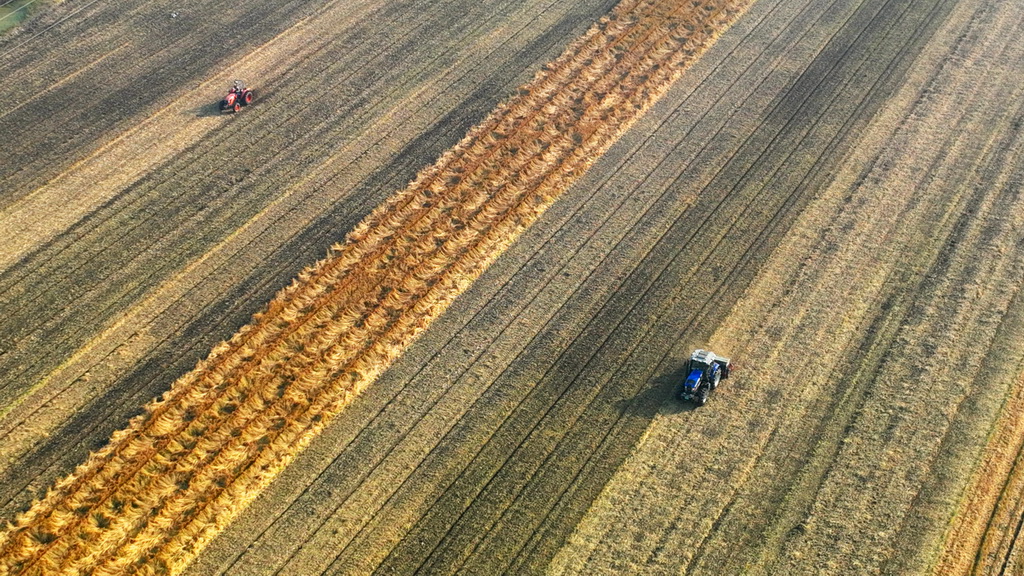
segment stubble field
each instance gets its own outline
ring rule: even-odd
[[[1021,523],[1022,313],[1022,99],[1024,7],[988,0],[758,0],[754,2],[623,2],[520,2],[64,2],[2,41],[0,201],[0,511],[11,520],[71,473],[93,452],[123,461],[133,426],[169,426],[185,434],[153,449],[175,477],[166,487],[131,479],[52,506],[88,510],[60,534],[44,500],[0,544],[8,572],[174,570],[190,574],[449,573],[1018,573],[1024,564],[1016,539]],[[174,383],[184,399],[197,362],[248,322],[253,337],[279,315],[281,347],[302,357],[316,340],[326,356],[381,321],[377,343],[316,379],[316,359],[262,369],[280,393],[247,392],[226,378],[207,417],[168,401],[131,420]],[[295,311],[313,319],[294,326],[281,299],[330,275],[323,262],[265,310],[278,291],[352,232],[332,254],[343,261],[377,234],[396,248],[372,248],[382,266]],[[672,399],[684,359],[695,346],[731,354],[740,369],[697,411]],[[422,190],[456,190],[423,202],[407,250],[383,224],[410,210],[392,195],[437,160],[418,180]],[[195,462],[243,461],[226,477],[188,471],[194,447],[168,448],[191,433],[201,447],[222,433],[225,448]],[[216,114],[215,101],[236,76],[254,85],[259,101],[236,117]],[[132,490],[162,493],[150,518],[132,503]],[[119,564],[119,551],[163,541],[138,564]],[[200,498],[204,485],[230,513],[221,522]],[[288,442],[289,423],[305,415],[309,437]],[[292,417],[243,412],[259,401]],[[278,366],[254,350],[240,365]],[[510,124],[485,124],[501,101]],[[353,321],[338,333],[322,309]],[[725,31],[708,51],[690,42]],[[565,109],[574,120],[537,120]],[[234,343],[201,366],[231,357]],[[318,382],[351,382],[345,393]],[[140,469],[158,465],[141,450]]]

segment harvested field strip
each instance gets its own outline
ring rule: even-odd
[[[421,492],[419,486],[437,482],[436,476],[446,475],[447,470],[457,466],[444,456],[463,458],[462,454],[452,450],[452,446],[446,447],[438,447],[436,456],[431,451],[431,460],[438,460],[432,466],[425,462],[416,472],[415,476],[395,492],[390,486],[386,487],[376,482],[372,485],[364,489],[360,488],[360,493],[355,494],[354,502],[345,504],[351,518],[346,522],[332,521],[333,527],[344,526],[346,530],[350,530],[351,525],[360,522],[369,509],[374,512],[374,526],[368,527],[367,533],[358,535],[361,542],[355,543],[352,547],[355,551],[346,550],[344,554],[346,558],[341,560],[332,570],[361,572],[371,570],[374,565],[368,561],[364,564],[357,564],[353,561],[353,557],[357,559],[360,550],[365,551],[369,548],[379,548],[385,546],[394,533],[402,531],[403,527],[409,528],[409,523],[415,522],[417,511],[410,511],[410,505],[417,506],[421,505],[416,495],[410,496],[410,493]],[[416,554],[428,552],[429,548],[424,548],[422,544],[426,538],[433,545],[432,541],[441,536],[445,528],[443,524],[427,524],[435,522],[447,522],[442,518],[446,515],[451,519],[452,513],[457,513],[461,507],[456,507],[454,512],[452,507],[463,506],[473,497],[465,491],[459,486],[459,493],[446,498],[435,505],[428,504],[437,511],[432,509],[430,514],[431,518],[421,526],[417,526],[415,532],[408,535],[402,542],[401,547],[406,549],[400,551],[393,557],[388,559],[388,563],[382,570],[392,569],[409,570],[411,566],[418,566],[410,563],[418,561],[423,562],[423,557]],[[378,510],[377,506],[368,508],[365,504],[369,499],[364,493],[373,493],[384,490],[395,493],[393,500],[388,501],[385,508]],[[515,423],[515,419],[520,417],[532,421],[536,419],[534,415],[538,409],[546,409],[546,404],[538,404],[541,400],[531,400],[529,406],[521,410],[522,414],[513,415],[512,424],[519,428],[520,423]],[[494,450],[510,450],[515,449],[515,444],[509,444],[507,440],[502,440],[501,445],[496,448],[492,447],[487,448],[488,455],[481,457],[481,465],[485,466],[496,465],[501,465],[501,461],[495,464],[486,460],[491,457],[503,457],[502,451],[495,454]],[[489,442],[487,438],[481,438],[478,444],[475,440],[465,440],[465,428],[460,425],[461,429],[451,436],[463,439],[463,446],[460,450],[475,450],[477,445]],[[403,462],[394,462],[386,463],[382,468],[390,467],[393,473],[401,476],[398,478],[406,478],[408,469],[411,465],[408,460]],[[571,374],[565,374],[566,364],[586,361],[586,355],[581,358],[577,355],[582,353],[570,353],[563,363],[560,358],[558,363],[562,365],[558,369],[562,378],[570,378]],[[538,429],[542,430],[539,434],[546,435],[555,428],[562,428],[564,424],[557,422],[543,422]],[[547,336],[542,339],[547,346],[556,347],[566,338],[572,339],[569,335],[565,335],[558,333],[558,341],[554,342],[548,339],[555,336]],[[343,536],[338,536],[335,540],[328,537],[323,538],[317,542],[311,543],[310,547],[315,548],[325,540],[329,540],[334,548],[338,547],[337,540],[343,540]],[[684,239],[677,237],[673,238],[679,242],[667,242],[675,252],[687,244]],[[628,370],[619,375],[624,377],[620,381],[627,380],[631,382],[644,379],[643,375],[639,376],[633,373],[627,379],[626,375],[632,371]],[[591,355],[601,342],[591,340],[586,344],[582,344]],[[296,563],[283,568],[281,572],[287,574],[297,570],[303,572],[299,567],[303,567],[303,565]],[[632,291],[637,289],[640,279],[632,279],[626,283],[627,291]],[[451,556],[452,552],[458,553],[458,549],[454,547],[445,545],[440,548],[446,556]],[[572,452],[568,446],[572,445],[573,441],[565,441],[560,449],[563,452]],[[388,479],[380,482],[394,483],[394,478],[385,471],[381,477]],[[470,524],[462,532],[469,535],[478,525]],[[528,529],[524,529],[523,524],[517,524],[516,528],[520,534],[528,533]],[[605,333],[614,331],[608,326],[602,326],[597,329]],[[478,412],[484,408],[480,407],[472,410],[476,415],[471,415],[471,419],[478,419]],[[537,443],[532,441],[524,446],[533,451]],[[431,559],[430,571],[438,566],[437,559]],[[588,300],[591,296],[591,289],[582,288]],[[415,452],[422,447],[410,447],[405,450]],[[242,574],[246,573],[243,567],[232,572]],[[352,466],[358,468],[360,477],[362,470],[356,461]],[[807,76],[817,79],[820,75],[816,72]],[[559,491],[567,484],[563,482],[556,487]],[[496,386],[502,387],[511,382],[503,381]],[[496,517],[500,515],[502,508],[498,508],[494,513]],[[514,504],[521,509],[527,507],[518,502]],[[734,213],[731,205],[724,213]],[[608,400],[603,397],[597,404],[601,405]],[[779,148],[788,150],[784,143],[780,143]],[[830,147],[822,145],[818,150],[826,150]],[[588,423],[595,422],[591,418],[584,418]],[[465,518],[471,518],[474,512],[469,512]],[[490,560],[498,560],[494,557],[483,555]],[[584,484],[590,483],[590,479],[582,479]],[[675,325],[671,331],[678,330],[680,325]],[[435,488],[434,490],[446,491],[446,488]],[[656,243],[652,241],[649,243],[645,242],[644,245],[652,245]],[[561,319],[557,323],[572,322]],[[515,434],[524,434],[520,428]],[[492,569],[497,565],[489,564],[487,566]],[[591,382],[590,378],[587,378],[588,389]],[[401,459],[400,454],[391,459]],[[579,394],[579,390],[575,390],[575,393],[570,392],[569,394]],[[512,460],[517,461],[522,459],[518,456]],[[449,507],[449,503],[455,502],[455,506]],[[687,282],[683,281],[680,286],[686,286]],[[643,321],[638,321],[638,325],[644,325]],[[837,89],[834,87],[829,85],[829,89]],[[686,230],[685,224],[681,224],[684,230]],[[543,394],[552,394],[550,390]],[[487,505],[482,505],[481,508],[486,509]],[[505,552],[515,548],[506,548]],[[702,193],[700,198],[707,198]],[[698,302],[703,301],[694,296]],[[696,218],[696,222],[700,222],[700,218]],[[526,431],[530,430],[527,423]],[[588,428],[597,426],[586,425]],[[381,535],[386,536],[382,541]],[[640,189],[647,189],[645,185]],[[400,472],[394,468],[401,468]],[[772,190],[776,187],[767,187]],[[326,532],[331,531],[329,526]],[[379,476],[376,471],[374,476]],[[201,571],[196,574],[206,573]],[[689,187],[683,187],[686,191]],[[701,290],[701,296],[705,295]],[[444,377],[448,377],[446,371]],[[434,416],[432,410],[430,416]],[[256,566],[250,563],[250,567]],[[338,480],[336,475],[334,481]],[[578,435],[572,438],[579,438]],[[577,458],[578,455],[571,455]],[[501,492],[499,489],[494,492]],[[701,250],[706,249],[701,246]],[[561,311],[557,314],[561,316]],[[607,349],[603,352],[607,354]],[[464,483],[460,479],[460,484]],[[478,559],[473,559],[478,563]],[[519,479],[523,478],[520,474]],[[638,258],[644,255],[640,254]],[[725,233],[731,235],[733,233]],[[528,418],[525,414],[529,414]],[[436,420],[438,418],[430,418]]]
[[[390,184],[385,188],[392,189],[397,186],[399,182],[395,182],[394,184]],[[95,425],[93,420],[89,419],[89,425]],[[104,438],[110,434],[109,433],[102,435]],[[326,240],[328,241],[323,241],[324,244],[326,244],[331,240]],[[110,410],[115,410],[117,409],[111,406]],[[7,448],[7,444],[3,444],[3,448]],[[138,402],[137,405],[141,405],[141,402]],[[97,420],[102,420],[102,418],[97,418]],[[104,407],[104,410],[109,409]],[[323,234],[320,235],[323,237]],[[269,299],[269,296],[266,298]],[[31,477],[28,478],[31,480]]]
[[[450,500],[451,508],[448,504],[442,503],[437,504],[437,513],[435,518],[440,518],[439,522],[451,522],[451,516],[459,510],[458,506],[463,506],[472,501],[474,506],[477,506],[474,492],[463,492],[461,486],[451,496],[447,495],[446,500]],[[480,456],[480,462],[479,467],[485,467],[492,470],[486,473],[493,473],[493,467],[503,467],[502,460],[487,462],[495,457],[508,457],[509,452],[500,453],[496,456],[493,450],[511,450],[515,449],[515,440],[511,440],[512,444],[508,444],[509,440],[502,439],[500,445],[496,448],[490,444],[498,444],[498,439],[492,440],[485,438],[480,442],[489,444],[484,454]],[[407,538],[410,548],[417,546],[417,543],[421,543],[426,539],[436,538],[438,535],[443,534],[442,529],[437,524],[425,527],[416,526],[416,533],[409,534]],[[406,514],[407,509],[404,503],[398,503],[393,505],[389,502],[388,509],[378,513],[376,517],[381,519],[382,523],[391,523],[394,514]],[[543,431],[538,434],[548,437],[549,433],[553,432],[552,428],[560,429],[568,424],[551,422],[549,423],[542,423],[534,429]],[[536,404],[542,399],[529,399],[531,408],[521,410],[525,414],[534,414],[549,408],[548,404]],[[481,525],[476,523],[470,522],[464,523],[461,516],[457,522],[465,524],[465,530],[461,530],[466,534],[475,533],[474,537],[478,537]],[[525,474],[514,472],[507,472],[503,470],[501,475],[506,477],[495,481],[494,485],[497,485],[499,481],[510,481],[508,477],[515,477],[515,480],[510,480],[513,482],[522,483]],[[508,491],[503,488],[495,488],[489,484],[485,487],[499,498],[514,497],[517,493]],[[501,528],[510,531],[516,531],[519,536],[530,533],[528,529],[524,528],[523,524],[517,521]],[[615,333],[614,324],[607,324],[610,320],[608,316],[601,314],[602,324],[599,329],[602,334]],[[496,513],[494,507],[488,504],[479,504],[478,511],[481,515],[492,514],[498,516],[503,508],[498,508]],[[408,562],[412,561],[414,554],[425,551],[421,545],[417,552],[412,552],[405,556],[405,562],[395,562],[390,564],[390,567],[395,568],[402,566],[409,566]],[[643,381],[643,378],[635,375],[627,376],[630,370],[625,370],[623,373],[619,374],[620,378],[612,377],[612,381],[634,381],[638,378]],[[465,482],[467,490],[478,488],[477,486],[473,486],[472,482],[480,482],[480,488],[487,482],[487,477],[483,477],[482,480],[479,476],[475,479],[471,477]],[[558,377],[564,384],[564,379],[572,379],[573,375],[565,372],[566,368],[565,363],[559,362],[558,373]],[[639,285],[647,280],[638,278],[626,283],[630,290],[643,289]],[[586,388],[588,391],[605,382],[604,378],[608,378],[607,374],[601,376],[602,380],[599,382],[594,382],[588,377]],[[602,345],[601,341],[592,341],[585,345],[589,353],[593,354],[595,350]],[[680,238],[678,242],[668,242],[672,245],[678,257],[678,250],[688,244]],[[446,545],[439,548],[445,554],[449,554],[453,552],[458,553],[458,547]],[[515,466],[519,471],[518,465],[524,459],[519,455],[509,460],[509,467]],[[407,484],[401,491],[411,490],[413,486],[419,484],[416,478],[409,480]],[[587,355],[580,359],[573,353],[569,353],[572,364],[586,361]],[[611,349],[615,349],[618,355],[619,346],[612,346],[601,350],[606,357],[613,353]],[[565,440],[563,444],[560,448],[571,452],[571,449],[565,447],[575,444],[570,440]],[[528,434],[530,429],[530,424],[527,424],[526,432],[519,430],[509,432],[517,435],[524,434]],[[545,394],[556,394],[555,399],[551,401],[551,396],[548,396],[548,401],[552,402],[565,403],[558,400],[557,391],[553,392],[549,391]],[[636,322],[641,325],[645,325],[645,322],[636,319],[637,315],[626,314],[632,317],[631,322]],[[350,569],[354,569],[352,565],[348,564],[342,564],[340,570],[344,571]],[[737,210],[728,209],[723,211],[723,213],[730,214],[741,212],[743,209]],[[423,472],[424,480],[431,479],[432,472]],[[363,539],[367,541],[376,541],[376,536],[379,532],[374,535]],[[520,508],[528,508],[517,501],[512,504]],[[609,360],[606,358],[602,361],[595,360],[595,364],[601,364]],[[578,398],[571,402],[565,404],[569,406],[575,405]],[[530,437],[528,445],[535,444],[535,439]],[[569,398],[568,394],[578,394],[579,390],[568,392],[566,398]],[[427,570],[433,572],[436,567],[432,564]],[[522,423],[515,423],[513,418],[510,422],[517,427]],[[562,462],[562,460],[553,457],[552,462]],[[707,287],[701,286],[701,296],[705,295],[703,291]],[[674,324],[675,329],[680,329],[680,326],[686,325]],[[556,406],[555,411],[563,411],[565,407],[557,408]],[[741,217],[737,216],[737,219],[742,222],[747,221]],[[548,469],[543,466],[539,468],[547,473]],[[767,186],[766,189],[775,189],[775,186]],[[528,416],[531,422],[536,419],[532,416]],[[603,404],[608,398],[604,398],[599,404]],[[588,425],[586,428],[591,429],[597,427]],[[566,485],[562,483],[557,487],[562,488]],[[739,243],[733,235],[733,241]],[[456,507],[456,510],[453,512],[451,507]],[[727,270],[722,270],[721,273],[727,273]],[[463,484],[462,478],[458,483]],[[587,419],[588,423],[594,420]],[[813,78],[819,78],[815,74]],[[670,321],[665,324],[673,324]],[[475,442],[467,442],[471,445]],[[502,436],[506,435],[503,430]],[[822,148],[827,149],[828,145]],[[731,233],[725,232],[729,236]],[[699,268],[699,264],[694,265]],[[502,429],[506,426],[502,424]],[[557,483],[559,481],[555,480],[553,482]],[[473,466],[476,467],[476,461]],[[421,558],[423,556],[414,556]],[[616,315],[620,312],[616,311]],[[428,548],[425,552],[429,552]],[[468,518],[469,514],[465,517]]]
[[[236,514],[350,399],[378,375],[481,271],[623,132],[746,7],[746,2],[693,2],[679,14],[659,3],[625,2],[507,104],[407,188],[363,222],[330,257],[302,275],[230,342],[220,347],[110,443],[18,520],[18,525],[5,534],[1,551],[6,567],[19,572],[36,568],[114,571],[182,565]],[[589,57],[575,58],[595,37],[602,48]]]
[[[986,443],[978,464],[953,517],[932,570],[932,574],[1019,574],[1022,569],[1019,545],[1024,514],[1024,384],[1024,352],[1020,349],[1024,338],[1024,300],[1019,290],[1000,326],[1000,334],[976,380],[998,382],[1011,380],[998,417],[989,430]],[[1004,174],[992,183],[992,187],[1006,187],[1009,182],[1021,182],[1023,167],[1019,159],[1017,173],[1013,175]],[[1015,146],[1004,143],[998,148],[1005,154],[1016,153],[1018,159],[1022,157],[1024,143],[1018,140]],[[1020,118],[1024,113],[1018,108],[1016,117]],[[1020,101],[1018,96],[1007,101]]]
[[[1020,61],[1001,49],[1019,35],[989,28],[982,19],[977,28],[988,31],[996,45],[957,51],[941,77],[929,78],[910,91],[907,115],[887,124],[882,118],[870,133],[883,132],[882,146],[864,144],[836,183],[823,193],[838,211],[815,217],[816,205],[807,210],[773,260],[760,276],[710,345],[734,348],[740,357],[757,358],[735,388],[725,387],[723,408],[683,415],[665,410],[633,457],[577,532],[578,543],[593,537],[584,526],[603,536],[561,565],[579,573],[832,573],[922,573],[898,548],[914,553],[920,502],[930,497],[913,485],[917,479],[942,476],[923,447],[929,434],[950,434],[949,444],[961,443],[960,430],[946,428],[945,414],[957,410],[971,376],[958,371],[972,369],[1007,298],[1019,285],[1019,197],[1012,189],[1019,176],[992,178],[993,167],[1019,162],[1018,144],[988,137],[982,126],[1010,126],[1019,113],[1013,106],[991,115],[993,99],[1019,103],[1008,64],[982,75],[960,75],[964,67]],[[701,497],[679,506],[679,486],[703,486]],[[680,442],[680,438],[704,441],[701,432],[709,433],[709,454]],[[747,315],[747,304],[761,300],[763,316]],[[884,219],[890,232],[871,232]],[[1009,161],[993,153],[1006,147]],[[665,534],[657,543],[645,535]],[[896,124],[898,136],[885,142]],[[814,240],[820,245],[789,246]],[[886,205],[899,201],[909,209]],[[830,267],[851,266],[846,273]]]
[[[33,265],[18,267],[18,275],[9,274],[0,279],[2,311],[9,319],[17,319],[33,310],[55,305],[51,299],[56,298],[66,308],[58,316],[46,322],[11,322],[17,327],[3,336],[14,341],[4,343],[15,350],[18,340],[61,338],[67,347],[76,344],[70,324],[77,325],[84,334],[115,311],[123,300],[125,291],[139,290],[139,280],[118,284],[118,292],[89,295],[96,303],[87,307],[77,294],[87,294],[86,290],[99,274],[84,282],[78,271],[101,266],[144,270],[148,277],[155,277],[163,268],[171,266],[181,258],[162,258],[158,261],[134,259],[127,264],[117,258],[121,251],[107,249],[124,247],[128,241],[140,245],[138,252],[148,253],[146,246],[154,242],[157,229],[171,228],[161,214],[191,214],[196,203],[193,197],[169,192],[193,183],[184,180],[177,173],[190,173],[185,166],[190,160],[172,165],[162,172],[162,181],[145,183],[145,188],[156,188],[159,205],[146,201],[145,190],[134,191],[128,200],[118,199],[115,212],[107,220],[91,219],[85,231],[74,230],[74,238],[63,239],[68,249],[48,251],[33,260]],[[0,387],[1,412],[10,409],[28,384],[37,385],[44,372],[64,350],[57,346],[38,354],[23,354],[10,350],[0,358],[0,366],[8,376]],[[270,162],[275,158],[267,158],[269,166],[278,165],[275,171],[259,169],[247,181],[262,179],[272,182],[293,176],[290,171],[299,169],[299,162]],[[252,195],[240,203],[236,194],[227,198],[204,200],[203,209],[206,213],[227,202],[240,205],[231,218],[220,216],[224,220],[237,221],[253,208]],[[191,238],[183,242],[170,242],[167,236],[161,239],[193,254],[205,246],[207,231],[190,234],[177,232]],[[270,143],[275,133],[287,129],[287,124],[277,119],[251,132],[255,137]],[[319,117],[304,105],[279,114],[287,119],[299,116]],[[32,287],[40,284],[40,278],[46,278],[48,284],[63,283],[66,289],[51,289],[45,292],[33,291]],[[221,142],[215,138],[199,151],[203,156],[214,157]],[[328,118],[308,129],[320,138],[323,127],[337,124]],[[275,186],[252,183],[262,195],[275,193]],[[68,314],[82,314],[83,308],[93,315],[69,323]],[[346,125],[355,125],[371,111],[361,110]],[[303,81],[295,81],[297,91],[315,89]],[[87,255],[79,252],[82,243],[93,248]],[[312,150],[303,150],[304,160],[312,157]],[[377,56],[375,47],[373,51],[365,57],[371,60]],[[337,142],[338,135],[334,134],[324,141]],[[141,210],[148,216],[139,219],[135,212]],[[279,90],[284,98],[292,90]],[[7,390],[18,384],[22,384],[21,389]],[[299,77],[316,76],[312,71]],[[395,94],[387,93],[382,98],[393,98]],[[191,229],[202,228],[191,221]],[[24,292],[34,295],[30,298],[22,297]],[[390,87],[392,92],[399,92],[399,87]]]
[[[509,326],[508,322],[518,324],[534,321],[543,310],[545,317],[564,304],[564,296],[568,292],[560,292],[559,303],[553,303],[549,301],[541,302],[536,302],[532,299],[538,297],[538,291],[541,287],[536,284],[532,283],[513,289],[518,296],[516,300],[523,303],[525,307],[535,309],[532,313],[515,316],[509,316],[506,321],[493,328],[495,336],[502,339]],[[659,186],[657,194],[651,195],[648,199],[634,200],[641,197],[640,191],[624,195],[614,200],[620,204],[603,211],[607,213],[606,219],[617,213],[620,220],[624,214],[630,214],[635,210],[641,214],[636,218],[653,219],[648,212],[652,210],[660,215],[662,210],[666,208],[663,204],[672,204],[672,202],[664,197],[673,195],[665,189]],[[346,473],[346,481],[352,480],[353,475],[361,479],[367,476],[375,477],[380,475],[381,471],[385,466],[378,466],[379,461],[375,455],[374,459],[361,460],[350,472]],[[552,250],[561,253],[568,251],[574,253],[578,248],[571,249],[566,247],[580,234],[573,232],[573,240],[563,235],[556,241],[552,240],[546,243],[542,251]],[[554,268],[545,274],[547,278],[545,284],[555,277],[565,276],[580,277],[590,276],[591,272],[584,270],[567,270],[563,268]],[[316,570],[300,562],[292,563],[289,557],[287,564],[282,564],[281,573],[305,573],[311,570]],[[401,506],[391,507],[389,502],[389,510],[380,514],[379,518],[385,518],[391,521],[395,521],[395,514],[405,514],[407,509]],[[472,369],[472,362],[465,363],[460,359],[459,363],[462,366],[456,374],[446,374],[445,378],[459,379],[466,375],[466,371]],[[358,509],[360,517],[365,517],[367,509],[376,510],[360,504],[351,504],[347,507]],[[417,428],[422,428],[419,424],[424,416],[427,421],[434,419],[425,413],[418,415],[417,422]],[[469,410],[470,399],[458,403],[461,409]],[[436,438],[448,430],[442,430],[429,434],[431,438]],[[342,570],[350,570],[361,571],[370,569],[365,566],[358,569],[348,566]],[[197,574],[209,573],[210,568],[197,570]],[[602,242],[611,242],[611,246],[618,246],[618,238],[614,241],[606,240]],[[571,296],[574,300],[585,296],[584,295],[576,293]],[[388,476],[388,484],[393,486],[395,481],[393,477]],[[247,573],[244,566],[234,571],[238,573]],[[627,200],[633,206],[627,209],[622,206]],[[576,220],[579,214],[565,217],[569,220]],[[515,346],[517,350],[526,345],[526,343],[521,342]],[[311,543],[310,548],[317,549],[318,543]],[[447,412],[451,409],[442,406],[440,411]],[[332,490],[337,490],[336,484],[328,480],[332,485]],[[640,187],[642,191],[648,188],[647,183]],[[601,203],[609,201],[605,198],[596,201]],[[474,390],[478,390],[482,386],[478,384],[474,386]],[[599,222],[592,225],[599,227],[603,225]],[[671,221],[673,216],[663,216]],[[434,402],[440,401],[441,397],[436,397]],[[334,543],[330,543],[331,548],[338,545]],[[385,456],[391,456],[390,449]],[[367,539],[377,539],[374,535]],[[426,412],[432,412],[432,409],[425,409]],[[297,549],[294,554],[298,554],[301,550]],[[595,250],[591,246],[588,251]],[[443,364],[443,359],[437,361]],[[421,378],[418,373],[416,379]],[[511,333],[516,330],[507,330]],[[323,531],[329,533],[330,529]],[[488,381],[487,386],[492,385]],[[490,348],[485,352],[489,353]],[[251,564],[248,570],[252,569]],[[359,498],[359,494],[354,497]],[[363,540],[368,538],[359,538]],[[265,565],[261,564],[261,568]]]
[[[549,461],[537,466],[537,474],[542,476],[551,474],[551,470],[556,467],[565,462],[564,458],[565,454],[559,454],[557,458],[553,455],[549,457]],[[493,493],[495,498],[507,498],[510,490],[506,487],[493,487],[488,482],[487,490]],[[509,532],[517,530],[520,535],[529,533],[529,530],[524,530],[522,522],[522,517],[518,516],[515,522],[508,523],[516,527],[505,528]],[[619,381],[626,380],[633,371],[630,369],[624,369],[623,372],[617,375],[606,375],[613,381]],[[410,540],[413,540],[425,538],[427,534],[436,534],[436,530],[424,530],[417,534],[410,535]],[[464,494],[461,495],[451,497],[464,502],[468,502],[472,501],[474,506],[478,504],[475,496],[472,498]],[[479,504],[481,514],[491,513],[495,505]],[[520,509],[534,511],[536,507],[529,507],[525,505],[519,505],[518,496],[515,497],[517,501],[512,503],[513,506],[518,506]],[[479,524],[468,522],[466,530],[467,533],[481,528]],[[519,463],[523,461],[523,456],[518,455],[509,457],[511,462]],[[579,397],[565,404],[568,406],[576,406],[579,402]],[[546,436],[549,430],[554,424],[550,426],[542,426],[538,429],[545,430],[544,435]],[[724,270],[720,270],[716,272],[716,277],[723,273],[728,275],[728,271]],[[603,351],[605,356],[612,354],[612,350],[608,349]],[[564,440],[565,445],[575,444],[573,440]],[[521,484],[520,480],[506,480],[517,484]],[[741,217],[736,217],[740,222],[748,220]],[[677,325],[682,330],[686,332],[685,324],[681,326]],[[566,378],[565,373],[559,373],[560,378]],[[766,186],[767,189],[778,189],[774,186]],[[500,479],[496,477],[495,484],[497,486]],[[591,422],[594,420],[588,417],[586,422]],[[557,424],[558,428],[562,428],[563,424]],[[609,330],[606,324],[602,329]],[[630,317],[634,317],[632,321],[636,321],[634,315],[631,314]],[[616,330],[613,329],[609,331],[615,334]],[[571,452],[571,449],[563,449],[567,452]],[[451,549],[451,547],[445,547],[446,551]],[[594,387],[588,385],[588,390]],[[710,301],[716,299],[712,296]],[[552,490],[557,488],[549,486]],[[515,471],[508,474],[514,475]],[[520,472],[519,477],[524,476]],[[461,524],[462,520],[460,517],[459,521]],[[528,441],[535,441],[532,438]],[[735,238],[733,235],[733,240],[735,243]],[[679,245],[685,245],[684,242]],[[572,424],[566,424],[568,427]],[[592,428],[590,425],[586,428]],[[557,454],[556,451],[551,454]],[[526,493],[524,490],[524,499]],[[730,284],[727,280],[725,283]],[[615,347],[616,351],[619,348]],[[605,383],[602,380],[601,384]],[[565,487],[565,484],[560,485]],[[511,537],[506,534],[506,537]],[[507,545],[507,539],[505,543]]]

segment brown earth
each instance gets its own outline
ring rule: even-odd
[[[759,0],[701,60],[262,493],[191,565],[191,574],[411,572],[736,573],[1017,573],[1023,482],[1020,478],[1021,260],[1021,7],[989,0]],[[65,3],[1,44],[0,130],[11,143],[0,163],[3,242],[0,307],[0,509],[10,519],[106,440],[328,248],[608,10],[612,3],[371,2],[306,4],[163,2]],[[671,399],[682,361],[692,348],[707,345],[733,356],[741,368],[703,409],[691,410]],[[237,117],[218,117],[211,105],[234,77],[244,77],[258,89],[258,104]]]

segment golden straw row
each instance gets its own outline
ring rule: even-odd
[[[0,569],[12,574],[84,573],[107,574],[176,572],[186,565],[317,433],[392,362],[499,255],[641,115],[752,1],[701,0],[682,2],[624,1],[432,166],[363,221],[331,254],[282,291],[261,315],[182,378],[145,412],[17,519],[0,538]]]

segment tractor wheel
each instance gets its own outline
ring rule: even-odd
[[[698,407],[705,405],[708,399],[709,395],[709,388],[706,386],[701,386],[694,397],[694,402]]]
[[[716,389],[720,381],[721,377],[721,372],[717,370],[711,380],[710,387],[711,391]]]
[[[236,102],[233,106],[233,111],[237,113],[238,112],[241,110],[241,104],[238,102]]]
[[[246,105],[250,104],[253,100],[254,99],[254,95],[252,91],[250,91],[245,93],[243,100],[244,104]]]

